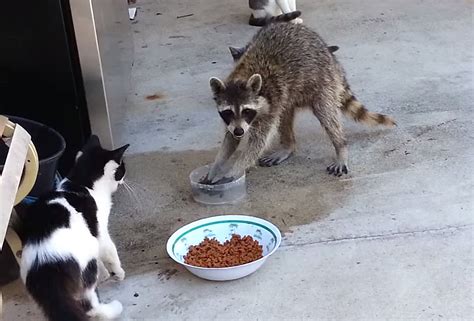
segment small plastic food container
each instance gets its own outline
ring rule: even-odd
[[[243,199],[246,195],[246,182],[245,173],[234,181],[222,184],[211,185],[199,183],[208,173],[211,165],[207,165],[198,168],[191,172],[190,177],[189,175],[194,200],[200,203],[209,205],[230,204],[235,203]]]

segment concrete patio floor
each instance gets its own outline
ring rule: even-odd
[[[244,45],[257,29],[247,25],[247,1],[214,0],[160,1],[138,0],[139,15],[133,23],[135,53],[130,104],[123,121],[115,125],[123,134],[118,141],[133,144],[127,160],[127,177],[134,188],[133,195],[121,189],[115,197],[115,209],[110,220],[111,232],[118,246],[127,276],[123,282],[106,281],[99,289],[103,301],[118,299],[125,305],[122,320],[468,320],[474,319],[473,292],[474,162],[473,1],[399,0],[349,0],[298,1],[305,23],[319,32],[328,43],[341,47],[336,54],[346,69],[350,83],[359,98],[371,110],[393,115],[399,126],[392,130],[363,127],[347,121],[346,130],[349,143],[351,173],[342,179],[329,176],[324,171],[334,155],[333,149],[316,119],[309,114],[300,114],[296,124],[298,151],[288,162],[273,168],[253,168],[248,174],[248,198],[235,206],[204,207],[192,201],[187,177],[191,170],[212,160],[223,130],[211,99],[208,81],[209,76],[225,76],[233,64],[227,45]],[[165,253],[165,241],[177,228],[196,219],[222,213],[227,214],[244,213],[268,219],[278,225],[285,234],[282,246],[257,273],[237,281],[221,283],[199,280],[172,262]],[[20,282],[16,281],[3,288],[6,320],[42,320],[39,311],[27,296]],[[175,17],[191,13],[195,15],[179,19]]]

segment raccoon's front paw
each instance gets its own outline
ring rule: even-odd
[[[217,164],[213,164],[209,171],[207,175],[200,180],[200,183],[205,184],[211,184],[212,182],[222,171],[219,165]]]
[[[207,175],[203,177],[197,182],[200,184],[210,185],[211,184],[211,180],[209,179],[209,175]]]
[[[346,163],[336,161],[328,166],[327,169],[328,173],[333,175],[338,176],[338,177],[348,173],[348,167]]]
[[[222,175],[217,175],[211,180],[210,181],[210,185],[215,185],[228,183],[233,181],[234,179],[234,177],[229,174],[230,175],[224,174],[220,174]]]
[[[230,175],[231,169],[231,167],[223,165],[213,165],[213,166],[210,170],[207,176],[200,181],[200,183],[205,184],[212,185],[221,183],[221,181],[226,180],[233,177]]]
[[[290,21],[293,23],[296,24],[301,24],[303,23],[303,19],[299,18],[296,18]]]
[[[117,268],[112,271],[111,272],[112,278],[116,280],[121,281],[125,278],[125,271],[120,267],[118,268]]]
[[[278,150],[274,152],[259,159],[259,165],[263,167],[269,167],[281,164],[283,162],[289,158],[292,155],[293,151],[284,149],[285,150]]]

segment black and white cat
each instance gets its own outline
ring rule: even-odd
[[[249,24],[255,26],[263,26],[267,24],[270,17],[279,16],[277,15],[285,14],[296,11],[296,0],[249,0],[249,6],[252,11],[252,13],[249,20]],[[292,20],[293,23],[301,23],[304,21],[298,17]]]
[[[97,136],[92,136],[76,157],[75,165],[69,174],[60,184],[57,190],[42,197],[20,217],[19,233],[24,245],[21,262],[21,277],[29,293],[42,309],[50,321],[80,321],[95,317],[106,319],[118,318],[122,311],[122,304],[116,300],[106,304],[100,303],[96,291],[99,269],[104,267],[117,279],[122,280],[125,275],[115,246],[108,232],[108,222],[112,204],[112,195],[123,181],[125,174],[125,167],[122,157],[129,144],[110,152],[102,148]]]

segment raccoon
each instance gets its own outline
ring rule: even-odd
[[[349,87],[343,69],[326,44],[317,33],[300,24],[270,24],[262,29],[255,35],[225,81],[214,77],[210,79],[210,85],[218,111],[227,129],[221,148],[205,181],[214,183],[224,178],[235,177],[257,162],[262,166],[278,165],[290,157],[295,152],[295,138],[293,127],[295,112],[302,108],[310,108],[327,133],[334,146],[337,159],[326,168],[329,173],[338,176],[348,173],[348,153],[340,116],[341,112],[356,121],[371,125],[396,126],[394,120],[388,116],[368,111],[356,98]],[[279,148],[268,153],[268,147],[278,135],[280,144]]]

